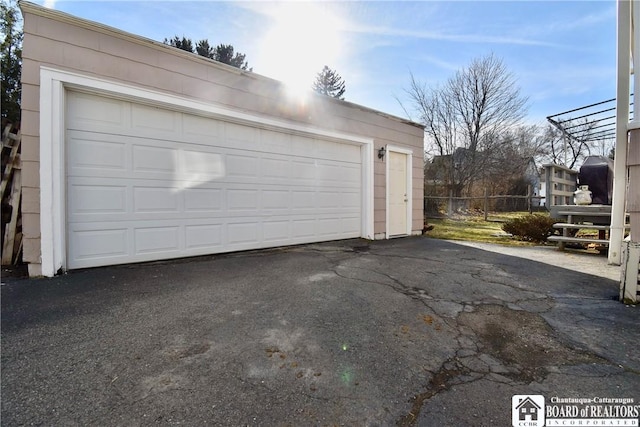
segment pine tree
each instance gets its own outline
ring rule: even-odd
[[[345,93],[346,89],[345,83],[340,75],[325,65],[322,70],[316,75],[316,79],[312,87],[315,92],[339,99],[344,100],[343,94]]]
[[[164,39],[163,44],[167,44],[185,51],[192,53],[194,53],[193,44],[191,40],[183,36],[182,38],[178,37],[179,36],[175,36],[171,39]]]
[[[22,44],[23,34],[19,24],[19,15],[15,6],[7,3],[3,0],[0,4],[0,29],[2,40],[0,47],[0,58],[2,74],[1,82],[2,92],[0,104],[1,106],[1,116],[15,123],[20,120],[21,112],[21,84]]]
[[[163,43],[183,50],[192,53],[230,65],[240,69],[252,71],[252,68],[249,68],[246,59],[246,55],[235,51],[233,45],[228,45],[220,44],[214,48],[210,44],[208,40],[204,39],[197,42],[194,49],[192,40],[185,37],[174,36],[172,39],[164,39]]]
[[[234,47],[230,45],[219,44],[214,50],[214,55],[212,59],[244,70],[248,70],[248,64],[246,60],[245,62],[246,55],[238,52],[234,52]],[[249,69],[250,72],[252,69]]]
[[[209,44],[208,40],[204,39],[198,42],[196,46],[196,53],[201,56],[213,59],[213,54],[214,50]]]

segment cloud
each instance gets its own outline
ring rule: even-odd
[[[439,32],[404,29],[381,26],[356,25],[352,25],[348,30],[355,33],[382,35],[393,37],[403,37],[441,41],[446,41],[463,43],[486,44],[497,44],[520,45],[536,46],[557,47],[561,45],[557,44],[538,40],[509,36],[497,36],[478,34],[450,34]]]
[[[329,8],[334,9],[332,15],[334,19],[333,26],[345,33],[379,36],[398,37],[440,41],[447,41],[460,43],[483,44],[521,45],[530,46],[560,47],[560,44],[519,36],[506,35],[502,36],[480,34],[448,33],[436,31],[415,30],[404,27],[400,27],[380,25],[372,25],[359,22],[350,15],[348,6],[332,3],[314,3],[321,8]],[[281,12],[272,2],[237,2],[236,6],[272,19],[278,19]],[[294,3],[287,7],[301,6]]]
[[[430,55],[425,55],[423,54],[418,56],[415,58],[430,63],[440,68],[451,71],[457,71],[461,68],[460,64],[455,63]]]
[[[45,0],[43,6],[50,9],[54,9],[55,8],[56,0]]]

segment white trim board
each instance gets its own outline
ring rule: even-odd
[[[195,100],[94,77],[42,66],[40,70],[40,213],[41,235],[41,265],[42,275],[50,277],[66,267],[65,168],[64,157],[65,143],[65,89],[70,88],[95,92],[139,102],[149,103],[187,112],[193,112],[242,124],[248,124],[298,134],[323,138],[361,146],[362,166],[362,238],[373,239],[374,234],[373,189],[373,139],[296,123],[252,114],[235,110],[215,104]]]

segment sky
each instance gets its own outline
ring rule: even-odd
[[[211,44],[231,44],[245,56],[254,72],[286,83],[295,88],[310,87],[317,73],[327,64],[346,81],[345,100],[393,115],[416,119],[406,92],[412,75],[420,83],[430,87],[441,85],[475,59],[491,54],[501,59],[515,78],[523,96],[528,97],[527,124],[544,124],[547,116],[615,97],[616,53],[616,4],[614,0],[590,1],[388,1],[295,2],[247,1],[143,1],[41,0],[36,3],[158,41],[178,35],[196,40],[208,39]]]

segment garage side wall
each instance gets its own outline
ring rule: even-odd
[[[378,159],[376,153],[381,146],[392,145],[405,148],[412,151],[412,198],[413,213],[411,224],[412,232],[419,232],[423,225],[423,130],[420,126],[353,104],[313,95],[310,100],[303,102],[289,98],[279,82],[184,52],[156,42],[29,3],[21,3],[24,21],[22,89],[22,135],[23,199],[24,261],[30,264],[30,275],[39,275],[41,241],[40,214],[40,71],[43,66],[152,90],[220,106],[239,111],[372,139],[374,143],[374,235],[385,238],[386,213],[385,160]]]

